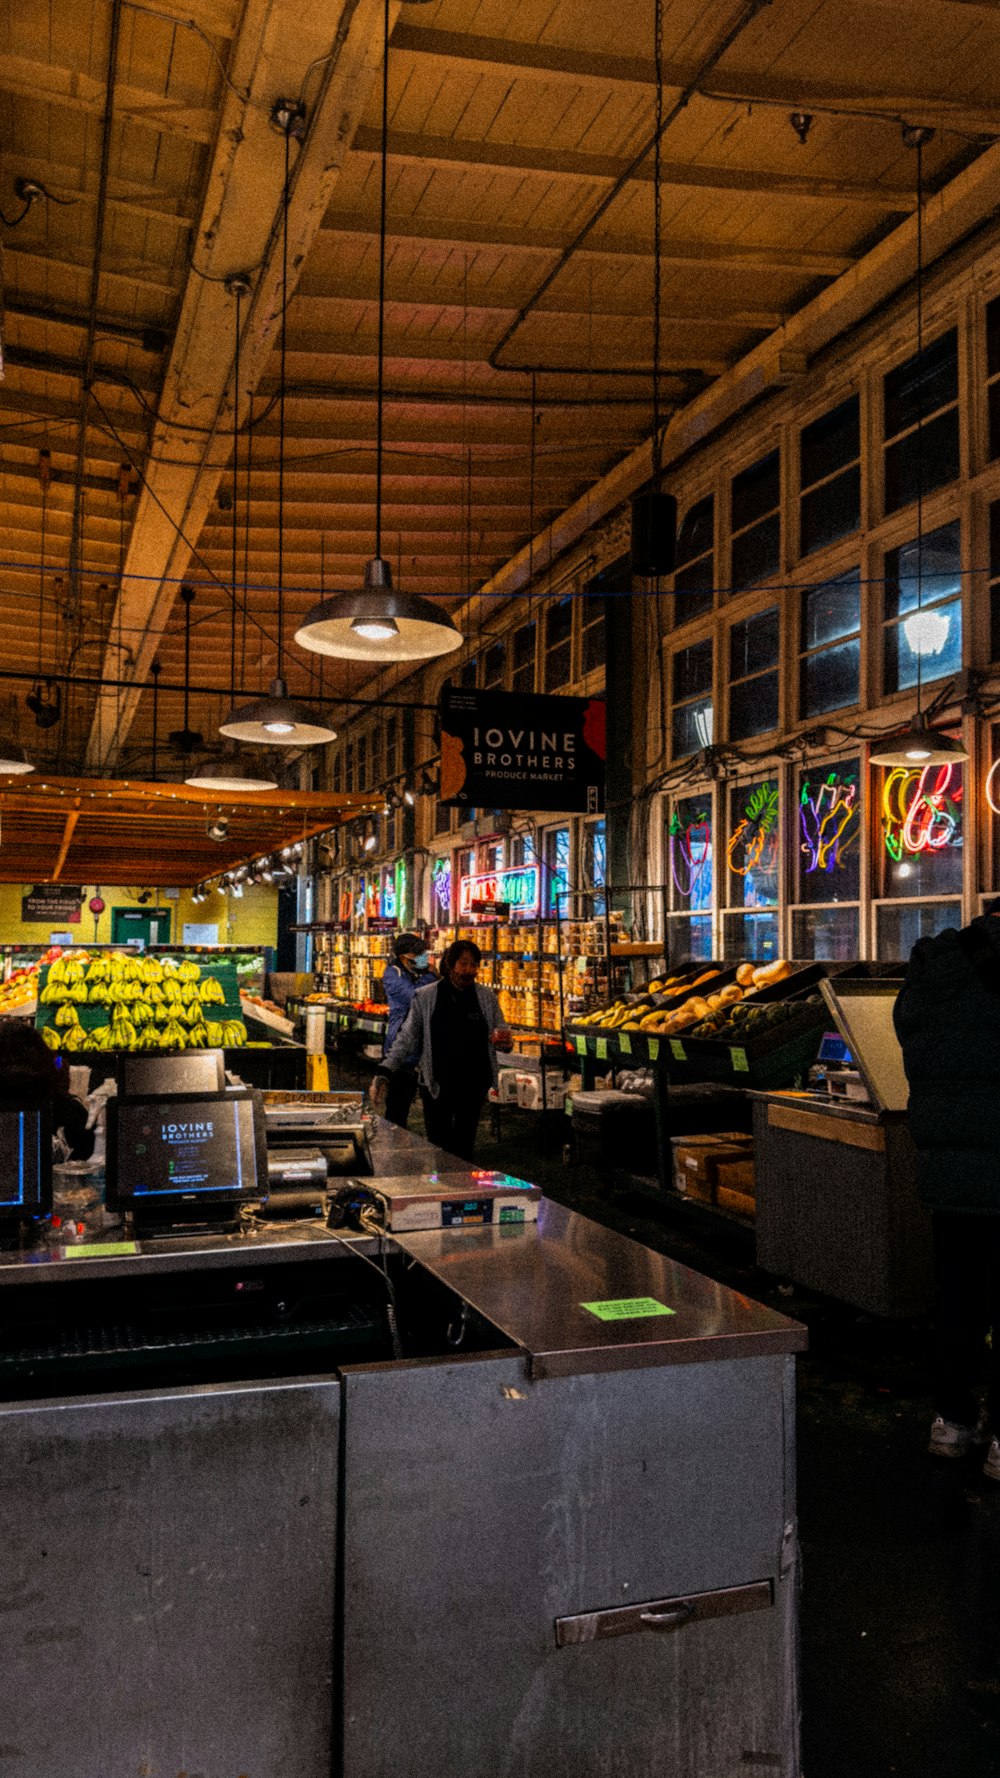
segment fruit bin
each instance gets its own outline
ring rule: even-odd
[[[122,1050],[143,1053],[177,1052],[190,1048],[233,1048],[245,1046],[248,1034],[242,1018],[236,969],[231,958],[198,965],[190,960],[134,958],[111,952],[105,954],[67,955],[44,967],[40,973],[36,1024],[54,1051],[82,1057]]]

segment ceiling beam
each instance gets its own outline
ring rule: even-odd
[[[631,163],[618,157],[525,146],[509,143],[434,136],[390,130],[387,142],[391,160],[422,165],[450,166],[494,172],[526,172],[566,178],[616,182]],[[662,185],[857,204],[885,212],[912,213],[916,207],[916,190],[844,181],[820,176],[787,174],[754,168],[713,166],[661,160]],[[351,152],[376,158],[381,152],[381,131],[363,123],[355,134]],[[640,182],[653,183],[652,155],[633,176]]]
[[[701,264],[713,269],[795,271],[809,277],[836,278],[856,264],[856,256],[805,250],[783,243],[766,246],[748,246],[696,240],[681,240],[665,236],[661,244],[662,263]],[[388,240],[433,243],[463,252],[476,245],[495,251],[510,250],[549,255],[563,251],[567,244],[566,231],[512,228],[471,218],[439,217],[418,213],[408,217],[389,215]],[[652,259],[651,242],[628,235],[615,236],[602,233],[589,236],[574,257]],[[378,219],[372,212],[331,207],[323,221],[324,232],[369,238],[378,237]]]
[[[410,308],[431,310],[440,320],[451,319],[459,326],[481,314],[511,316],[517,312],[518,301],[496,301],[476,290],[469,291],[467,308],[463,302],[459,267],[449,289],[442,289],[440,282],[428,283],[405,276],[393,279],[391,272],[387,275],[386,303]],[[670,325],[685,324],[768,332],[781,325],[787,316],[781,310],[745,309],[729,305],[717,295],[706,304],[661,304],[661,323]],[[561,300],[548,292],[534,312],[561,323],[614,319],[652,327],[651,307],[635,308],[635,299],[623,294],[617,307],[613,298],[596,298],[593,303],[574,309],[567,308],[565,291]],[[323,311],[323,305],[341,302],[355,307],[378,302],[378,275],[365,269],[348,276],[316,279],[316,286],[300,286],[300,295],[309,299],[312,313]]]
[[[81,68],[9,54],[0,54],[0,90],[40,103],[99,119],[104,115],[106,92],[103,78],[98,79]],[[208,146],[214,141],[217,117],[214,107],[205,105],[203,88],[182,95],[137,88],[121,80],[115,86],[115,119],[165,135],[177,136],[195,145]]]
[[[188,273],[130,542],[119,605],[112,627],[143,631],[135,672],[144,679],[230,454],[234,305],[221,282],[229,272],[254,270],[254,289],[245,314],[241,371],[246,389],[255,389],[279,334],[282,308],[282,197],[285,145],[268,120],[275,97],[297,94],[317,65],[321,69],[308,112],[306,133],[291,162],[287,251],[290,296],[333,194],[350,142],[381,65],[380,0],[342,0],[337,9],[303,8],[298,0],[247,0],[228,65],[229,79],[212,133],[216,146],[207,174],[203,209],[192,245],[193,267]],[[98,697],[86,754],[88,767],[112,765],[134,718],[139,693]],[[107,678],[119,678],[121,661],[111,648],[104,663]]]
[[[611,85],[656,89],[656,73],[652,58],[607,54],[565,46],[491,37],[414,25],[406,17],[398,23],[392,38],[392,50],[444,61],[454,70],[457,63],[473,72],[513,80],[533,77],[547,84],[557,79],[606,92]],[[810,79],[800,84],[785,76],[756,73],[728,77],[712,74],[711,95],[732,103],[770,103],[791,109],[837,109],[845,112],[884,111],[888,119],[902,116],[923,122],[940,120],[940,127],[989,133],[1000,128],[1000,107],[984,105],[977,98],[919,94],[886,94],[883,88],[835,85]],[[696,63],[666,60],[663,70],[664,85],[671,89],[687,90],[698,77]],[[1000,0],[951,0],[955,4],[975,5],[995,12],[1000,6]],[[914,0],[889,0],[890,4],[914,10]]]

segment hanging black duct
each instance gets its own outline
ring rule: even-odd
[[[677,502],[673,495],[644,490],[633,497],[631,508],[631,567],[633,575],[647,577],[660,577],[672,574],[675,566],[676,546]]]

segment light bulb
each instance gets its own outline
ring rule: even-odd
[[[922,746],[912,746],[906,750],[906,758],[911,761],[916,762],[925,762],[931,758],[931,752],[929,748]]]
[[[918,609],[903,620],[903,628],[906,639],[912,653],[921,657],[937,656],[943,651],[950,629],[950,614],[939,611]]]
[[[356,618],[351,625],[351,631],[366,640],[377,642],[390,640],[399,634],[399,627],[391,617]]]
[[[266,733],[274,735],[289,735],[295,733],[296,725],[285,721],[275,720],[276,721],[265,722],[263,726]]]

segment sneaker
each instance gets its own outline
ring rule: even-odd
[[[975,1426],[946,1421],[940,1414],[933,1419],[927,1450],[930,1455],[950,1459],[962,1459],[968,1456],[976,1445],[986,1443],[989,1436],[985,1424],[985,1415],[982,1411]],[[1000,1480],[1000,1441],[994,1439],[991,1447],[996,1446],[997,1475],[995,1479]]]
[[[983,1466],[983,1475],[996,1482],[1000,1482],[1000,1438],[994,1436],[991,1440]]]

